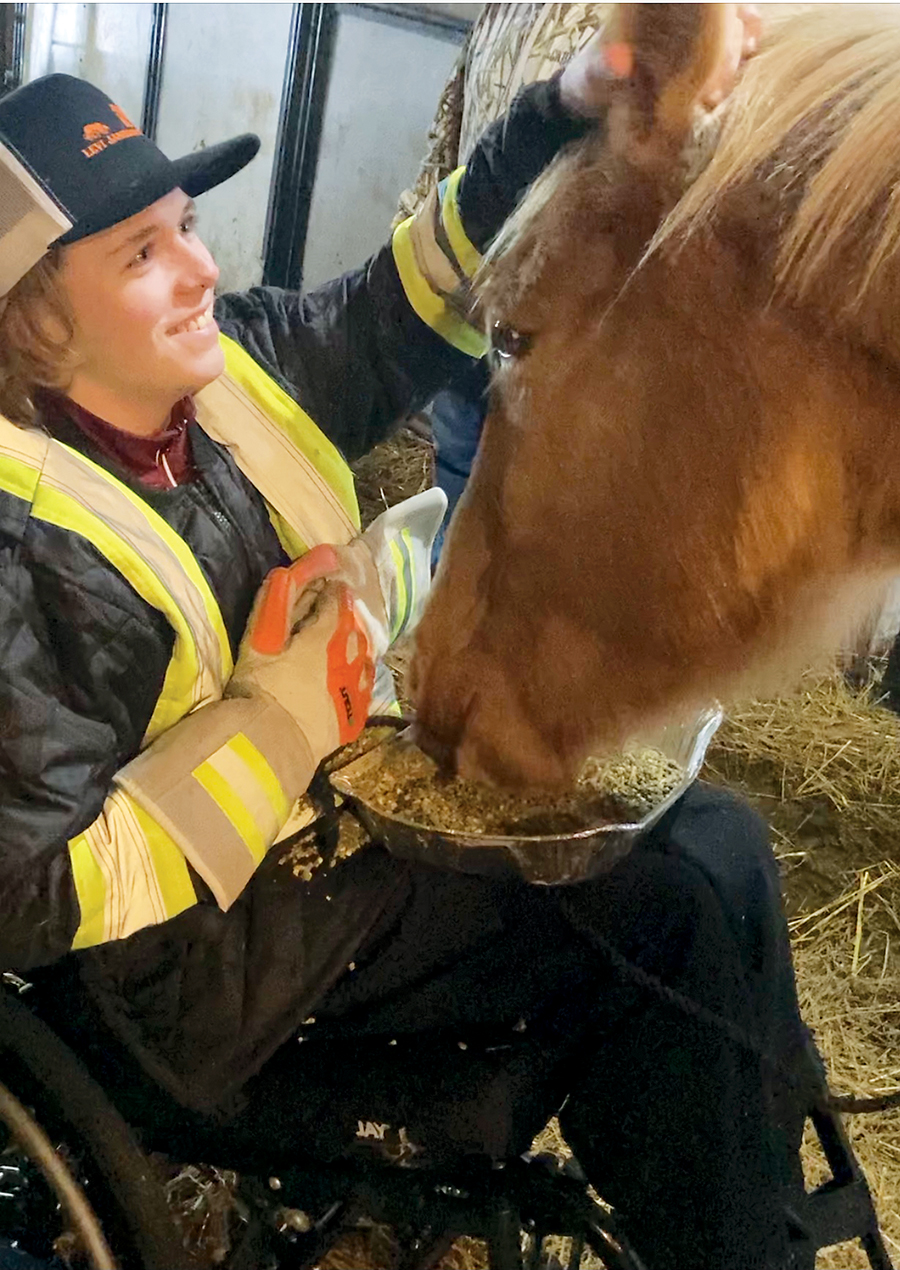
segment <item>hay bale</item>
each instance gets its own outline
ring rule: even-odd
[[[523,85],[549,77],[581,47],[607,18],[611,4],[557,3],[485,4],[444,89],[428,135],[429,147],[413,186],[401,194],[394,224],[417,212],[434,186],[460,164],[465,163],[477,139],[488,125],[505,113],[515,95]]]
[[[487,126],[506,112],[516,94],[526,84],[549,78],[585,45],[594,33],[606,23],[612,8],[608,3],[526,3],[486,5],[468,41],[465,66],[466,76],[460,138],[460,162],[465,162],[478,138]]]

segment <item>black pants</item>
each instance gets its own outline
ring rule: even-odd
[[[287,1156],[333,1157],[361,1152],[423,1162],[485,1153],[499,1157],[521,1152],[557,1110],[565,1137],[598,1191],[621,1212],[650,1270],[777,1270],[792,1265],[784,1207],[800,1187],[798,1149],[806,1103],[792,1076],[806,1037],[800,1020],[776,869],[762,821],[726,792],[696,784],[647,837],[608,874],[590,883],[556,889],[503,883],[416,866],[404,912],[373,938],[303,1027],[247,1085],[242,1107],[214,1126],[203,1122],[130,1076],[111,1091],[128,1118],[154,1126],[161,1148],[181,1135],[187,1146],[208,1151],[246,1170],[271,1167]],[[92,1044],[106,1086],[127,1069],[93,1031]]]
[[[225,1130],[248,1151],[279,1141],[287,1151],[337,1155],[348,1148],[426,1157],[488,1151],[499,1156],[524,1149],[558,1107],[564,1135],[596,1188],[626,1219],[649,1267],[708,1270],[787,1266],[791,1263],[784,1207],[800,1184],[798,1149],[805,1107],[792,1077],[795,1057],[804,1045],[776,870],[761,820],[730,794],[697,784],[638,847],[606,877],[567,889],[509,885],[417,868],[413,894],[402,918],[336,986],[300,1033],[248,1087],[246,1107]],[[674,997],[622,965],[617,953],[679,995]]]

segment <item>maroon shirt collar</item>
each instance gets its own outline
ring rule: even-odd
[[[42,389],[38,399],[41,421],[52,435],[61,421],[73,424],[107,457],[111,459],[134,479],[152,489],[165,489],[191,482],[196,474],[193,459],[188,425],[196,419],[193,401],[189,396],[182,399],[173,407],[168,426],[153,437],[141,437],[122,430],[93,414],[62,394]]]

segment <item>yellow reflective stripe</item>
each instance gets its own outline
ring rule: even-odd
[[[465,171],[465,166],[456,169],[447,179],[441,206],[441,220],[458,263],[467,277],[472,278],[481,264],[482,256],[469,239],[463,226],[458,207],[458,188]]]
[[[417,598],[416,571],[415,563],[416,555],[413,546],[412,536],[408,528],[403,528],[400,535],[405,554],[409,577],[408,583],[409,597],[408,606],[410,619],[416,611]]]
[[[198,658],[196,646],[183,615],[155,574],[151,572],[133,547],[109,529],[75,500],[41,483],[33,505],[33,513],[37,518],[84,536],[97,548],[143,599],[166,614],[175,629],[176,637],[163,688],[147,730],[148,738],[161,732],[160,717],[173,721],[181,717],[195,702],[194,688],[198,677]]]
[[[75,451],[70,451],[71,455],[86,464],[101,478],[113,484],[145,520],[151,532],[162,539],[199,595],[204,617],[212,631],[218,654],[218,675],[222,685],[229,679],[234,666],[229,639],[219,605],[196,558],[184,539],[142,499],[100,466]],[[160,607],[178,633],[180,625],[188,628],[188,638],[198,665],[190,668],[178,666],[177,647],[173,652],[161,693],[146,731],[145,744],[168,729],[184,715],[192,696],[198,695],[191,687],[191,675],[195,684],[204,659],[202,651],[197,646],[196,635],[185,620],[182,607],[167,588],[162,592],[166,603]],[[138,552],[134,552],[139,566],[133,571],[120,570],[132,586],[139,590],[136,579],[149,572],[149,562]]]
[[[352,472],[340,452],[302,408],[254,360],[241,346],[225,335],[220,335],[220,341],[225,357],[225,371],[256,403],[274,424],[286,434],[294,446],[305,455],[338,498],[346,514],[358,529],[361,523]]]
[[[219,608],[199,565],[185,542],[151,507],[108,472],[69,447],[0,419],[0,488],[30,501],[30,515],[86,538],[102,554],[142,598],[165,615],[175,631],[175,641],[164,684],[144,739],[148,742],[196,706],[218,696],[232,669],[231,650]]]
[[[40,478],[39,470],[26,463],[5,455],[0,461],[0,489],[31,503]]]
[[[68,844],[71,868],[81,915],[72,948],[80,949],[127,936],[144,927],[167,920],[195,904],[196,895],[184,855],[158,823],[123,792],[117,791],[107,799],[100,817]]]
[[[267,844],[261,830],[243,802],[224,776],[207,760],[192,771],[192,775],[203,788],[230,822],[255,861],[259,863],[266,854]]]
[[[280,824],[285,821],[291,810],[291,803],[285,794],[281,783],[265,757],[243,732],[239,732],[227,744],[245,763],[268,798]]]
[[[267,504],[268,515],[281,545],[289,557],[293,560],[297,559],[309,550],[309,546],[301,537],[273,507]]]
[[[454,347],[474,358],[480,358],[488,350],[485,336],[468,322],[433,291],[418,265],[410,232],[413,217],[397,226],[391,239],[394,259],[402,285],[412,308],[423,322]]]
[[[84,832],[70,841],[68,845],[71,866],[81,917],[72,945],[73,950],[88,947],[104,942],[105,934],[106,885],[103,872],[96,860]]]
[[[202,657],[193,632],[179,604],[136,548],[86,508],[74,497],[51,487],[41,481],[31,509],[35,517],[84,536],[101,552],[142,598],[166,615],[177,635],[163,687],[147,729],[145,741],[152,740],[200,702],[196,689],[202,667]],[[222,677],[227,680],[232,670],[232,657],[220,610],[193,556],[181,538],[150,508],[129,496],[130,500],[146,515],[151,531],[163,538],[201,593],[206,611],[218,641]]]
[[[181,850],[168,834],[138,803],[131,801],[131,807],[146,840],[167,917],[172,917],[197,903],[196,892],[192,882],[187,862]]]

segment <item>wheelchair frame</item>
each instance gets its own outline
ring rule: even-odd
[[[397,1270],[433,1270],[456,1238],[466,1236],[485,1241],[490,1270],[539,1270],[545,1237],[565,1236],[573,1242],[567,1270],[577,1270],[584,1248],[591,1248],[609,1270],[648,1270],[630,1247],[615,1214],[595,1200],[574,1161],[562,1165],[552,1156],[514,1158],[499,1165],[483,1160],[446,1172],[349,1163],[290,1167],[275,1178],[243,1177],[239,1193],[249,1215],[244,1234],[224,1264],[225,1270],[312,1270],[341,1235],[365,1222],[392,1226],[402,1246]],[[76,1139],[79,1153],[86,1153],[90,1202],[122,1270],[185,1270],[197,1264],[183,1249],[166,1203],[165,1189],[130,1128],[69,1047],[6,984],[0,991],[0,1080],[57,1142]],[[790,1213],[794,1237],[817,1249],[859,1237],[873,1270],[892,1270],[866,1180],[820,1078],[818,1098],[808,1110],[833,1177],[807,1196],[802,1211]],[[287,1207],[294,1215],[293,1230],[278,1233],[274,1213]],[[818,1071],[813,1050],[807,1055],[812,1070]],[[10,1126],[0,1098],[0,1121]]]

